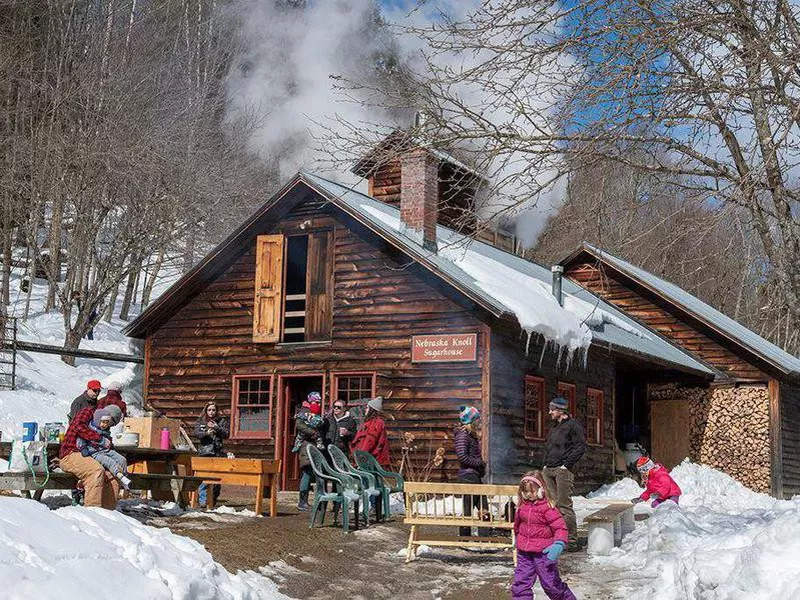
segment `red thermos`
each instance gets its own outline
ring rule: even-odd
[[[165,427],[161,431],[160,448],[166,450],[170,448],[170,433],[169,429]]]

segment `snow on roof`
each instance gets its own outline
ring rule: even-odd
[[[704,302],[678,286],[658,277],[615,256],[601,249],[584,242],[583,247],[592,254],[605,261],[626,275],[662,296],[718,331],[723,335],[738,343],[769,362],[788,372],[800,373],[800,360]]]
[[[422,254],[442,273],[480,295],[488,304],[515,316],[527,334],[537,333],[570,355],[577,351],[586,351],[594,339],[707,374],[714,374],[709,368],[583,288],[566,279],[562,283],[564,306],[560,306],[551,292],[551,273],[549,269],[479,241],[468,238],[446,227],[437,226],[437,253],[425,251],[416,232],[407,231],[400,220],[398,209],[341,185],[311,174],[302,173],[304,180],[327,196],[339,201],[369,220],[372,225]]]

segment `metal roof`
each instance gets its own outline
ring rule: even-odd
[[[345,186],[309,173],[301,173],[301,178],[319,192],[349,213],[357,215],[360,222],[367,222],[370,228],[395,241],[417,258],[433,267],[438,272],[479,299],[497,315],[512,313],[509,309],[487,294],[478,286],[473,278],[451,261],[425,249],[418,239],[402,233],[386,223],[391,220],[399,220],[399,210]],[[714,371],[649,328],[631,318],[588,290],[564,278],[562,292],[594,305],[623,322],[638,334],[609,323],[592,329],[593,340],[636,354],[674,365],[709,376],[714,376]],[[469,240],[469,249],[492,259],[520,273],[537,279],[549,285],[553,278],[550,269],[476,240]],[[449,240],[461,235],[448,228],[437,226],[437,240]],[[382,213],[386,218],[376,218],[374,213]]]
[[[581,248],[653,292],[666,299],[684,311],[702,322],[723,336],[743,347],[759,357],[789,374],[800,375],[800,360],[719,311],[683,289],[601,249],[584,242]]]

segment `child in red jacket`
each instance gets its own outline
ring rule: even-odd
[[[646,489],[641,495],[631,500],[635,503],[652,499],[653,501],[651,505],[654,508],[666,501],[670,500],[678,504],[680,495],[682,493],[680,488],[663,465],[654,462],[648,457],[643,456],[638,459],[636,465]]]
[[[534,596],[532,588],[538,576],[545,592],[550,600],[577,600],[559,574],[557,560],[567,544],[568,534],[564,519],[548,497],[541,474],[536,470],[525,474],[520,482],[517,509],[514,526],[514,531],[516,536],[517,564],[511,589],[513,600],[532,600]]]

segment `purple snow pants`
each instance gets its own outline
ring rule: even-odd
[[[514,581],[511,588],[513,600],[532,600],[534,596],[532,588],[538,576],[542,587],[548,597],[552,600],[576,600],[575,596],[564,582],[560,578],[557,561],[550,561],[544,553],[517,551],[517,564],[514,575]]]

